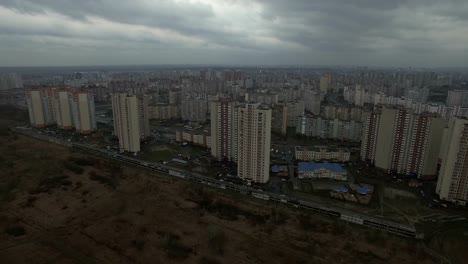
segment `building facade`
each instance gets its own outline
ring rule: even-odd
[[[311,90],[306,90],[304,93],[304,106],[305,110],[315,115],[319,115],[320,114],[321,102],[321,94],[318,92]]]
[[[140,152],[140,141],[149,136],[150,136],[148,113],[148,99],[144,96],[131,95],[124,93],[116,93],[112,95],[112,104],[114,124],[114,134],[119,138],[119,146],[120,152]]]
[[[72,129],[74,126],[74,122],[72,106],[72,95],[71,90],[67,89],[60,89],[55,92],[54,95],[55,104],[56,120],[58,127],[62,129]]]
[[[76,131],[82,134],[89,134],[96,130],[97,128],[95,116],[95,112],[94,95],[91,91],[87,90],[77,90],[72,93],[72,99],[71,106],[73,119],[73,123]]]
[[[288,117],[288,106],[283,104],[278,104],[273,107],[272,112],[272,131],[279,134],[283,135],[287,135]]]
[[[265,108],[258,104],[246,104],[246,105],[238,108],[237,128],[239,129],[238,134],[238,143],[237,141],[238,157],[237,161],[238,167],[238,176],[243,179],[259,183],[266,183],[269,179],[269,172],[271,137],[271,109]]]
[[[295,159],[303,161],[315,161],[326,160],[340,162],[348,162],[350,159],[350,154],[349,150],[341,148],[337,149],[333,149],[322,146],[318,146],[314,147],[295,147]]]
[[[455,90],[451,91],[448,91],[448,94],[446,104],[448,107],[453,106],[468,107],[468,90]]]
[[[23,88],[23,83],[21,75],[20,75],[16,73],[0,73],[0,90],[7,90],[12,89]]]
[[[328,91],[330,83],[331,83],[331,75],[329,74],[322,74],[320,78],[320,91],[326,93]]]
[[[30,120],[31,126],[39,128],[54,124],[56,123],[55,114],[55,103],[53,93],[54,93],[53,89],[49,88],[45,89],[29,89],[25,90],[26,95],[26,99]]]
[[[178,105],[174,104],[158,104],[154,105],[150,105],[149,108],[149,115],[150,119],[166,120],[175,119],[181,118],[180,113],[180,109]]]
[[[336,180],[340,180],[344,181],[347,180],[347,172],[342,168],[340,164],[323,162],[325,163],[303,162],[298,162],[298,178],[301,179],[311,179],[309,178],[318,179],[323,178]]]
[[[49,125],[55,124],[62,129],[70,129],[75,128],[77,132],[84,134],[88,134],[96,130],[94,95],[91,91],[87,90],[60,89],[54,88],[44,88],[42,89],[30,89],[26,90],[26,97],[31,124],[35,127],[43,127]]]
[[[193,143],[191,144],[197,145],[208,148],[211,148],[211,137],[209,134],[202,131],[195,131],[181,130],[177,130],[176,133],[176,141],[178,142],[182,142]]]
[[[304,100],[297,100],[290,102],[286,103],[287,107],[287,126],[290,127],[296,127],[298,119],[300,119],[300,117],[304,115],[305,111],[305,105]]]
[[[377,143],[377,138],[380,119],[380,113],[374,112],[364,112],[364,119],[362,136],[361,151],[360,156],[362,160],[372,164],[376,163],[375,162],[375,154]]]
[[[388,173],[395,173],[416,176],[420,178],[434,178],[437,172],[438,157],[444,128],[447,124],[446,120],[435,115],[427,113],[419,114],[415,114],[407,109],[401,108],[383,108],[381,113],[373,113],[367,115],[366,126],[364,130],[361,147],[361,159],[373,164],[377,167],[384,170]]]
[[[208,98],[206,94],[200,93],[196,93],[192,94],[187,94],[182,101],[181,108],[181,116],[183,120],[195,122],[199,122],[203,123],[207,121],[208,105]]]
[[[444,136],[440,156],[442,162],[437,183],[436,192],[440,197],[440,199],[464,205],[466,205],[468,198],[468,119],[455,118],[450,121],[448,127],[444,132]]]
[[[237,138],[238,134],[237,117],[238,114],[236,104],[230,97],[222,97],[217,100],[210,102],[211,130],[211,155],[219,160],[223,160],[223,159],[237,162]]]
[[[346,121],[335,119],[324,119],[320,117],[314,116],[304,116],[298,119],[298,124],[296,128],[296,133],[311,137],[340,140],[347,141],[359,142],[361,140],[362,130],[362,123],[354,121]]]

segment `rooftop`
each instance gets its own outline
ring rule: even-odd
[[[287,167],[284,165],[274,165],[271,167],[271,171],[275,173],[281,172],[285,172],[287,171]]]
[[[337,151],[349,152],[349,150],[345,148],[332,148],[324,146],[309,146],[305,147],[301,146],[296,146],[295,149],[297,151],[313,151],[318,152],[322,151],[329,152],[339,152]]]
[[[330,171],[342,173],[346,173],[346,170],[342,168],[341,164],[335,163],[331,163],[325,162],[321,163],[309,162],[299,162],[298,165],[298,169],[301,171],[314,171],[320,169],[325,169]]]

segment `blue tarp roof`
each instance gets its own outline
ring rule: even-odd
[[[318,169],[326,169],[334,172],[338,172],[345,173],[346,169],[345,171],[340,164],[336,163],[331,163],[325,162],[321,163],[309,162],[299,162],[298,165],[298,169],[301,171],[314,171]]]
[[[348,189],[344,186],[336,186],[338,187],[334,187],[333,190],[333,191],[338,192],[348,192]]]
[[[356,188],[356,192],[360,194],[367,194],[369,192],[369,188],[365,186],[360,186],[362,187],[358,187]]]
[[[274,165],[273,167],[272,165],[271,171],[275,173],[282,171],[281,170],[280,166],[276,165]]]

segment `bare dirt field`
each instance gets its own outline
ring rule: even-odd
[[[4,132],[0,138],[0,231],[0,263],[197,263],[202,264],[231,263],[425,263],[441,263],[437,259],[428,254],[422,243],[389,235],[326,218],[273,204],[211,189],[173,178],[154,174],[82,154],[45,142]]]

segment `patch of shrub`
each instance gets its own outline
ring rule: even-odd
[[[201,264],[221,264],[221,262],[216,259],[210,258],[206,256],[204,256],[200,258],[198,263]]]
[[[81,175],[84,171],[85,170],[81,167],[73,163],[69,162],[65,162],[64,167],[69,170],[77,174]]]
[[[70,156],[68,159],[68,161],[72,162],[79,166],[94,166],[95,162],[95,160],[91,158],[76,157]]]
[[[187,258],[192,251],[192,249],[187,246],[186,246],[180,241],[180,237],[176,235],[168,233],[164,235],[163,240],[162,238],[161,246],[166,253],[168,257],[173,258],[178,258],[183,259]]]
[[[12,192],[16,189],[20,182],[18,177],[14,177],[9,179],[5,182],[3,183],[0,183],[0,201],[10,201],[14,199],[14,192]]]
[[[117,186],[116,182],[114,180],[107,177],[102,176],[97,174],[96,172],[92,171],[90,172],[89,173],[89,179],[93,181],[96,181],[102,184],[107,185],[115,189]]]
[[[282,210],[276,208],[272,208],[271,211],[270,218],[273,224],[280,225],[286,223],[286,222],[289,218],[289,216]]]
[[[27,207],[31,207],[35,204],[34,203],[37,199],[37,197],[35,196],[29,196],[26,202],[25,206]]]
[[[134,239],[136,240],[132,240],[131,243],[132,246],[141,251],[141,249],[142,251],[145,244],[145,241],[140,239]]]
[[[262,225],[266,224],[267,218],[268,220],[268,215],[264,215],[256,214],[244,211],[243,210],[243,214],[247,219],[248,221],[254,225]]]
[[[208,227],[208,242],[210,247],[215,254],[223,255],[224,253],[224,247],[226,239],[225,235],[223,230],[217,226],[212,225]]]
[[[17,237],[18,236],[22,236],[26,234],[26,232],[23,226],[19,225],[14,225],[10,226],[5,229],[5,233],[8,235]]]
[[[375,231],[376,230],[372,230],[367,232],[366,233],[366,237],[365,235],[366,240],[369,244],[373,244],[379,241],[380,240],[380,236],[379,232]]]
[[[309,231],[314,229],[315,227],[315,226],[312,222],[310,218],[310,215],[305,214],[301,214],[297,216],[298,221],[300,226],[303,230],[305,230]]]
[[[50,190],[65,186],[69,186],[73,183],[69,180],[68,181],[68,176],[55,176],[57,177],[52,177],[44,179],[39,183],[39,187],[36,189],[30,192],[32,194],[36,194],[44,192],[48,192]]]
[[[238,219],[238,215],[242,214],[244,212],[234,205],[222,202],[218,200],[206,206],[207,211],[214,214],[220,218],[225,220],[229,220],[234,221]]]

